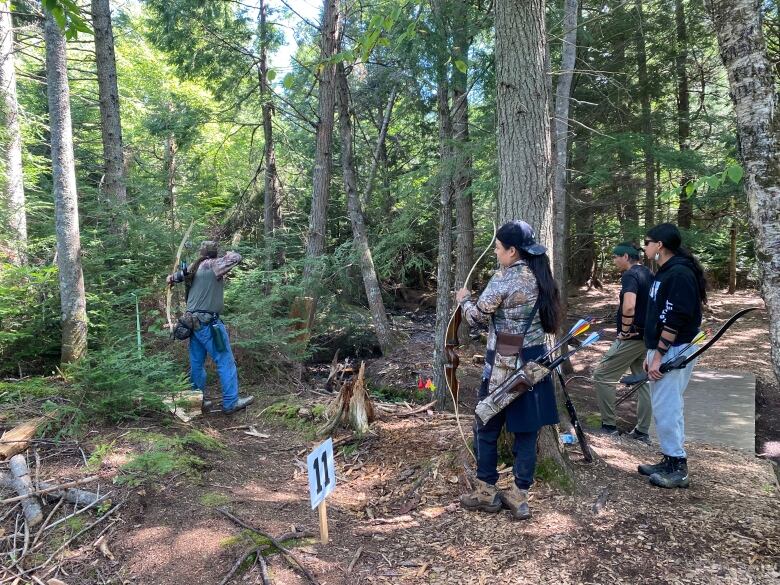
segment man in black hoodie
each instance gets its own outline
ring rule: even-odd
[[[683,395],[691,376],[695,360],[683,367],[664,373],[660,371],[661,364],[674,359],[685,351],[695,351],[688,346],[698,332],[702,317],[701,304],[706,301],[706,289],[703,271],[697,260],[681,245],[681,234],[675,225],[666,223],[649,229],[645,242],[645,254],[656,261],[659,267],[650,290],[644,339],[648,351],[644,366],[650,380],[653,415],[663,457],[662,461],[654,465],[645,464],[638,467],[638,473],[649,476],[652,484],[665,488],[688,487],[690,483],[684,441]]]

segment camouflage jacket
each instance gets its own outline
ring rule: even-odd
[[[476,302],[469,299],[460,303],[465,316],[470,325],[489,324],[487,350],[494,350],[496,345],[496,331],[517,334],[523,333],[528,319],[538,296],[538,290],[536,278],[522,259],[495,273]],[[524,347],[528,347],[543,344],[545,337],[538,311],[525,337]]]

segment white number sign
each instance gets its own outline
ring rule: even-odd
[[[333,443],[331,438],[329,438],[310,453],[307,458],[307,467],[310,493],[311,505],[312,509],[316,508],[335,488],[336,478],[333,456]]]

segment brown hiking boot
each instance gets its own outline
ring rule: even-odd
[[[463,508],[470,510],[477,510],[490,513],[497,513],[502,507],[502,503],[499,496],[499,492],[495,485],[488,484],[476,478],[475,483],[475,488],[471,493],[460,495],[460,502]]]
[[[531,514],[528,502],[528,490],[519,489],[514,482],[509,490],[501,490],[500,497],[504,507],[508,509],[512,517],[517,520],[525,520],[530,518]]]

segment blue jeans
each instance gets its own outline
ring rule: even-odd
[[[685,368],[672,370],[664,374],[662,379],[656,382],[650,381],[650,387],[653,416],[661,451],[665,455],[675,457],[686,458],[686,453],[684,447],[684,394],[690,379],[696,360],[692,360]],[[673,359],[682,353],[683,345],[671,347],[663,358],[662,363]],[[647,353],[647,361],[651,360],[656,351],[650,349]],[[695,346],[689,350],[689,354],[696,350]]]
[[[493,486],[497,481],[499,476],[497,471],[498,453],[497,445],[499,436],[505,422],[507,409],[504,409],[484,425],[476,417],[474,425],[474,438],[475,454],[477,461],[477,478]],[[512,449],[514,460],[513,470],[515,483],[519,489],[528,490],[533,482],[536,460],[537,431],[514,433],[514,441]]]
[[[206,387],[205,359],[207,354],[212,358],[216,365],[222,391],[222,410],[229,410],[234,406],[238,398],[238,379],[237,370],[225,327],[221,320],[209,325],[202,325],[198,330],[193,332],[190,338],[189,351],[191,370],[191,381],[194,388],[204,392]],[[225,351],[217,352],[213,337],[216,327],[221,331],[225,342]]]

